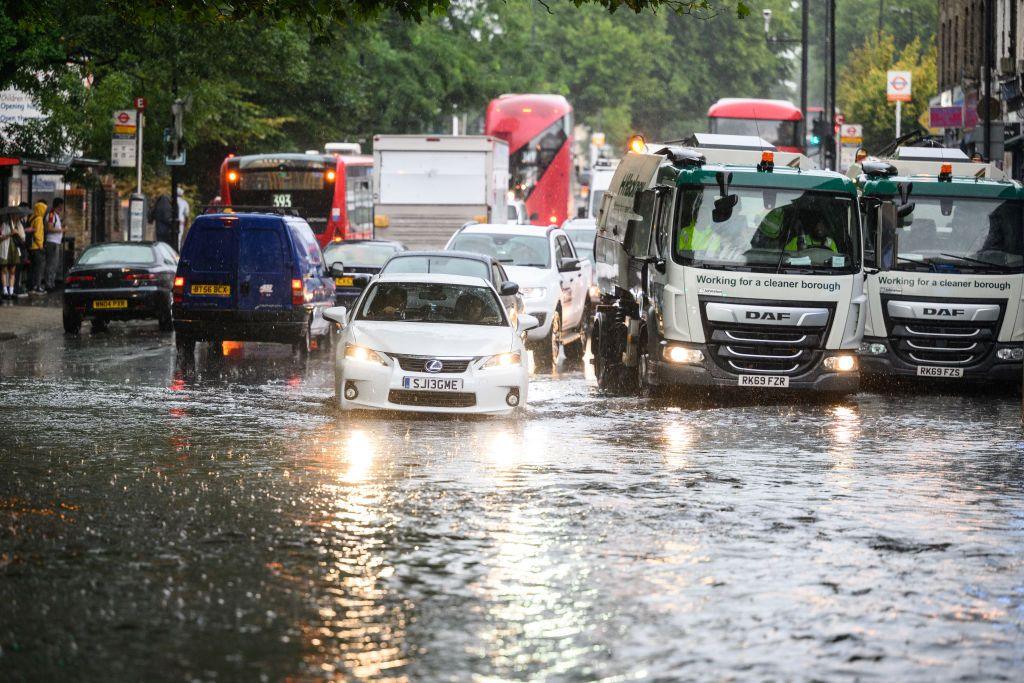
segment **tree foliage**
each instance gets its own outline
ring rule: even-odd
[[[912,72],[912,101],[903,103],[901,115],[902,132],[908,132],[918,124],[917,120],[928,108],[929,99],[937,93],[936,49],[933,43],[922,49],[921,43],[915,39],[901,50],[897,50],[893,36],[889,34],[869,37],[862,46],[853,51],[849,64],[839,77],[838,102],[849,123],[861,123],[864,128],[864,146],[870,152],[881,148],[893,141],[895,133],[895,104],[886,100],[886,78],[888,70],[908,70]]]

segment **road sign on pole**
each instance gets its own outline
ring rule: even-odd
[[[891,70],[887,72],[887,85],[886,92],[888,101],[892,102],[907,101],[911,101],[912,85],[912,73],[909,71],[903,71]]]
[[[134,110],[118,110],[113,113],[113,128],[111,154],[111,166],[118,167],[130,168],[135,166],[137,129]]]

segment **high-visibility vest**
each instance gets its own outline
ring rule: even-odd
[[[679,235],[677,241],[677,251],[698,251],[717,250],[721,243],[718,235],[711,229],[696,229],[695,225],[691,224],[680,229]]]
[[[809,235],[802,234],[792,238],[785,246],[785,251],[801,251],[810,248],[819,248],[830,249],[833,253],[838,253],[838,249],[836,243],[829,236],[819,240]]]

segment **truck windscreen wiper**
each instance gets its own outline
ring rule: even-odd
[[[907,257],[897,255],[897,259],[900,261],[912,263],[919,265],[925,266],[930,271],[934,271],[934,265],[930,262],[922,260],[909,258]]]
[[[1003,272],[1013,272],[1017,270],[1016,267],[995,263],[973,258],[944,253],[940,253],[941,256],[969,263],[973,263],[997,269]]]

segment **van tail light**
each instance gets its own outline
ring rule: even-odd
[[[181,276],[175,276],[173,283],[173,301],[175,304],[179,304],[183,302],[183,297],[185,282],[185,278]]]
[[[292,279],[291,283],[292,297],[292,305],[303,305],[305,302],[305,290],[303,280],[299,279]]]

